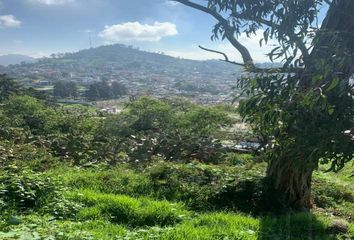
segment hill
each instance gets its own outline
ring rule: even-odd
[[[28,64],[24,66],[29,69],[38,68],[50,68],[53,70],[67,70],[78,71],[78,67],[90,71],[107,69],[114,70],[128,69],[133,70],[147,70],[172,71],[189,72],[202,71],[208,73],[230,72],[231,71],[239,70],[241,68],[215,60],[200,61],[177,58],[158,53],[143,51],[133,47],[120,44],[102,46],[95,48],[87,49],[72,53],[52,54],[50,58],[43,58],[33,64]],[[15,69],[21,67],[17,66],[11,66],[6,70],[10,72]]]
[[[4,55],[0,56],[0,65],[5,66],[17,64],[20,64],[24,62],[29,63],[31,63],[36,61],[36,59],[25,55],[13,54],[7,54],[9,55]]]
[[[137,69],[141,70],[148,69],[175,70],[184,71],[205,71],[209,72],[216,71],[231,71],[235,69],[234,66],[217,61],[199,61],[177,58],[158,53],[143,51],[133,47],[119,44],[104,46],[84,50],[74,53],[67,53],[58,61],[66,63],[71,61],[77,64],[83,64],[89,67],[103,67],[107,66],[130,69]]]
[[[39,81],[51,84],[57,81],[72,81],[85,85],[102,80],[110,82],[116,81],[126,85],[132,95],[151,95],[159,97],[176,96],[198,96],[197,102],[217,102],[228,98],[225,94],[229,95],[232,91],[232,88],[235,84],[235,77],[241,73],[241,68],[230,64],[215,60],[205,61],[199,61],[176,58],[162,54],[143,51],[136,48],[119,44],[104,46],[83,50],[73,53],[69,53],[52,55],[51,58],[44,58],[35,63],[31,63],[7,67],[0,71],[20,80],[24,83],[30,85]]]

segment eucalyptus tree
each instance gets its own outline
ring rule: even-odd
[[[268,162],[267,176],[271,181],[275,189],[280,193],[279,197],[288,206],[295,208],[311,208],[311,185],[313,172],[322,163],[328,164],[330,171],[338,171],[353,158],[354,141],[353,130],[354,112],[353,87],[350,82],[353,76],[354,66],[354,16],[352,12],[354,8],[354,0],[197,0],[172,0],[203,12],[215,18],[216,23],[212,31],[212,39],[227,39],[242,56],[242,62],[232,62],[225,53],[203,48],[205,50],[223,54],[227,62],[243,66],[247,74],[237,81],[249,98],[240,103],[240,112],[245,119],[250,122],[256,132],[265,139],[264,153]],[[280,59],[283,67],[270,69],[258,68],[253,59],[251,53],[240,40],[240,35],[252,36],[260,32],[264,33],[260,42],[261,46],[270,42],[275,45],[268,55],[271,60]]]

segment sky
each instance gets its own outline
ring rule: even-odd
[[[216,22],[212,17],[206,14],[168,0],[0,0],[0,55],[9,54],[23,54],[35,57],[48,56],[53,53],[73,52],[90,47],[90,37],[93,47],[97,46],[118,43],[134,46],[144,50],[155,52],[162,52],[172,56],[200,60],[216,58],[221,56],[198,49],[198,45],[226,52],[234,60],[241,60],[240,56],[227,41],[218,41],[214,42],[210,40],[212,27]],[[240,36],[240,41],[249,48],[255,61],[264,62],[269,59],[264,55],[272,49],[272,45],[260,48],[259,43],[262,34],[260,33],[248,40],[245,36]]]

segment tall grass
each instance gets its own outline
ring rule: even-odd
[[[157,201],[142,197],[138,198],[134,198],[124,195],[105,194],[89,190],[81,190],[69,194],[69,197],[74,200],[84,204],[86,207],[78,213],[77,218],[79,220],[94,220],[105,219],[115,223],[124,224],[132,227],[143,226],[153,226],[157,225],[159,226],[174,225],[191,214],[186,210],[182,204],[176,203],[171,203],[167,201]]]

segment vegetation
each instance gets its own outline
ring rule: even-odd
[[[75,82],[71,82],[59,81],[57,82],[55,82],[54,87],[53,94],[55,97],[66,98],[72,97],[74,98],[78,97],[78,91],[77,86]]]
[[[102,81],[100,82],[94,83],[90,85],[89,86],[87,91],[86,92],[86,96],[89,100],[93,101],[110,99],[118,98],[122,96],[127,94],[127,90],[125,86],[122,84],[118,82],[114,82],[110,85],[109,86],[107,82],[103,81]]]
[[[354,8],[353,0],[324,1],[273,0],[252,1],[210,0],[198,3],[188,0],[173,0],[212,15],[218,21],[213,31],[213,38],[226,38],[242,55],[243,63],[230,62],[244,67],[247,73],[238,82],[243,91],[238,113],[233,106],[200,106],[181,99],[158,99],[149,97],[131,98],[119,114],[109,114],[87,106],[60,104],[32,89],[24,89],[5,75],[0,76],[0,239],[174,239],[339,239],[354,239],[354,202],[353,165],[348,164],[353,158],[353,88],[348,81],[353,75],[353,46],[354,20],[349,11]],[[242,34],[251,35],[263,30],[262,44],[275,39],[279,44],[269,55],[271,60],[278,58],[284,61],[281,68],[259,68],[254,64],[250,53],[237,39]],[[109,99],[126,94],[126,88],[118,83],[108,84],[103,76],[103,82],[90,85],[86,94],[90,100]],[[72,83],[58,82],[53,90],[57,97],[75,97],[77,89]],[[234,145],[242,140],[247,143],[251,139],[258,139],[260,146],[255,149],[240,149]],[[316,26],[319,9],[328,3],[327,15],[320,28]],[[72,61],[77,55],[67,54],[42,61]],[[139,69],[139,62],[129,62],[125,68]],[[80,52],[91,61],[94,50]],[[118,57],[108,51],[104,53],[114,61]],[[128,46],[127,53],[136,51]],[[185,88],[183,84],[175,87]]]
[[[147,97],[128,103],[122,113],[117,115],[103,115],[90,107],[58,105],[26,95],[22,89],[18,94],[9,94],[0,104],[0,167],[0,239],[153,239],[285,239],[350,239],[354,237],[354,226],[352,220],[354,216],[354,186],[349,176],[352,169],[348,168],[341,174],[315,172],[313,186],[313,200],[316,207],[310,213],[280,212],[276,203],[268,200],[275,196],[265,180],[266,164],[254,155],[234,152],[220,144],[216,139],[225,134],[225,129],[241,119],[236,117],[234,108],[227,106],[198,106],[182,100],[159,100]]]
[[[4,74],[0,74],[0,101],[2,101],[12,95],[18,92],[18,84],[14,81],[12,81],[9,77]]]

